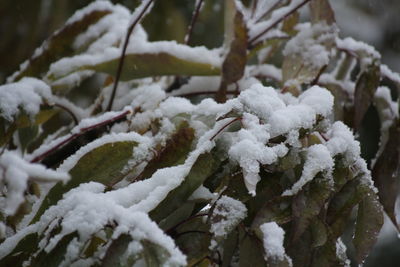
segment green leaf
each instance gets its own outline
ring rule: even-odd
[[[220,68],[210,64],[187,60],[165,52],[161,52],[159,53],[125,54],[124,67],[121,74],[121,81],[128,81],[134,79],[156,76],[170,75],[193,76],[203,76],[220,75]],[[89,70],[93,70],[99,72],[106,73],[110,75],[115,76],[120,57],[118,57],[93,65],[84,65],[78,66],[69,73],[65,73],[61,76],[53,74],[50,74],[48,78],[53,81],[64,77],[76,71]],[[193,53],[196,53],[194,49]]]
[[[227,237],[223,242],[223,250],[222,267],[226,267],[231,266],[231,262],[238,245],[238,234],[237,230],[235,231],[230,232]]]
[[[312,262],[311,267],[328,266],[338,266],[342,267],[349,266],[347,261],[348,261],[346,255],[342,255],[337,253],[337,249],[336,240],[334,239],[329,239],[327,243],[323,246],[319,248],[316,249],[313,255],[313,259]]]
[[[31,233],[26,235],[25,237],[21,239],[12,251],[12,252],[5,256],[4,258],[0,259],[0,266],[22,266],[24,261],[28,260],[29,258],[34,252],[37,247],[39,239],[38,240],[38,235],[35,231],[35,233]]]
[[[375,92],[379,85],[380,81],[380,67],[375,61],[373,64],[369,65],[365,71],[361,74],[357,81],[355,89],[354,102],[354,120],[353,124],[355,129],[359,129],[364,116],[372,102]]]
[[[353,242],[356,252],[356,259],[359,264],[363,264],[365,259],[371,250],[377,239],[379,233],[384,221],[382,207],[377,197],[374,192],[369,192],[359,205],[356,224],[354,237]]]
[[[312,237],[313,242],[312,243],[312,247],[314,248],[323,246],[327,241],[328,240],[328,236],[327,227],[326,227],[324,222],[319,218],[314,218],[311,223],[310,226]]]
[[[14,79],[14,80],[18,80],[26,76],[35,77],[39,77],[46,72],[51,64],[57,60],[71,55],[75,52],[73,47],[73,43],[78,35],[86,31],[90,25],[94,24],[100,20],[103,17],[111,13],[111,10],[101,10],[94,10],[86,14],[80,19],[73,22],[74,23],[67,24],[48,39],[43,46],[42,54],[32,56],[26,68],[22,69]]]
[[[332,189],[331,182],[326,178],[318,175],[312,182],[295,196],[292,203],[293,225],[292,235],[291,240],[294,241],[301,237],[301,236],[315,218],[320,212],[331,193]]]
[[[398,118],[397,123],[393,123],[389,130],[389,138],[381,154],[377,160],[373,168],[372,173],[374,184],[378,189],[378,193],[379,199],[383,206],[385,211],[396,227],[399,227],[397,223],[395,209],[395,204],[398,194],[399,183],[400,175],[399,177],[400,163],[400,121]]]
[[[32,143],[39,133],[39,128],[37,125],[33,125],[35,126],[22,128],[18,130],[18,136],[22,150],[25,151],[27,150],[28,146]]]
[[[266,266],[266,263],[264,259],[264,251],[263,246],[261,241],[257,239],[257,237],[247,234],[245,234],[245,237],[240,241],[239,252],[239,266],[242,267],[246,267],[250,266],[255,267],[262,266]]]
[[[311,18],[312,23],[326,22],[326,24],[330,25],[334,23],[335,23],[335,18],[334,13],[330,5],[328,0],[311,0],[310,2]]]
[[[128,266],[127,264],[123,264],[122,265],[121,260],[129,244],[132,240],[131,236],[127,234],[121,234],[119,237],[112,241],[105,254],[101,262],[101,266],[104,267],[123,267]]]
[[[137,142],[131,141],[123,141],[119,142],[106,143],[90,151],[80,158],[76,165],[70,170],[71,179],[66,184],[58,183],[51,189],[43,201],[37,213],[32,221],[32,223],[36,222],[45,211],[49,207],[57,203],[67,191],[83,183],[93,181],[101,183],[105,185],[115,184],[115,181],[121,180],[126,173],[122,171],[132,157],[134,148],[137,144]]]
[[[56,246],[49,252],[46,252],[43,250],[33,259],[30,266],[35,267],[47,266],[52,267],[58,267],[63,260],[65,256],[67,248],[69,244],[74,238],[78,238],[78,234],[76,231],[65,236],[60,240],[58,241]]]
[[[201,154],[193,165],[189,173],[185,178],[183,182],[176,188],[169,192],[165,199],[153,210],[149,213],[152,220],[158,222],[167,217],[169,214],[182,205],[182,203],[186,202],[189,197],[205,180],[208,177],[218,168],[220,161],[212,153]]]

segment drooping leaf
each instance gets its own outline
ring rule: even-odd
[[[382,207],[377,197],[374,192],[369,192],[359,205],[356,224],[353,242],[356,252],[356,259],[359,264],[362,264],[367,256],[371,250],[377,239],[379,233],[384,221]]]
[[[355,90],[354,101],[354,120],[353,124],[355,129],[359,129],[364,116],[372,102],[375,92],[379,85],[380,79],[380,69],[378,63],[374,63],[369,65],[365,71],[361,75],[357,81]]]
[[[121,234],[120,236],[112,241],[105,254],[101,262],[102,267],[126,266],[128,265],[123,265],[121,264],[121,260],[129,244],[132,240],[131,236],[127,234]]]
[[[66,254],[67,248],[69,244],[73,239],[78,237],[78,233],[77,232],[73,232],[63,237],[51,251],[47,252],[43,250],[33,259],[30,266],[35,267],[47,266],[52,267],[56,267],[60,266],[60,264],[64,259]]]
[[[222,260],[222,267],[226,267],[231,266],[231,262],[238,245],[238,234],[237,229],[236,231],[232,231],[223,242],[223,250],[224,252]]]
[[[323,246],[327,241],[328,239],[328,235],[327,228],[324,223],[320,218],[314,218],[311,222],[310,227],[313,241],[312,243],[312,247],[314,248]]]
[[[174,75],[201,76],[206,76],[219,75],[220,71],[219,67],[209,64],[200,62],[192,61],[178,57],[173,54],[170,54],[166,52],[162,52],[158,53],[145,53],[139,54],[127,53],[125,56],[124,67],[122,71],[120,79],[124,81],[141,78],[156,76]],[[116,57],[96,64],[76,66],[70,73],[65,73],[61,76],[53,74],[50,74],[48,78],[53,81],[62,78],[67,75],[77,71],[92,70],[114,76],[116,73],[120,58]],[[192,53],[197,53],[194,49]]]
[[[257,237],[247,234],[246,234],[244,238],[240,241],[239,250],[239,266],[241,267],[250,266],[255,267],[262,266],[266,266],[266,263],[264,259],[264,251],[262,243],[260,240],[257,240]]]
[[[374,185],[378,188],[378,193],[379,199],[383,206],[385,211],[396,227],[399,227],[397,223],[395,209],[395,204],[398,194],[399,183],[400,175],[399,177],[400,165],[400,121],[398,118],[397,123],[393,123],[389,130],[389,138],[384,149],[374,165],[372,172],[372,176],[374,181]]]
[[[206,154],[201,154],[193,165],[190,171],[181,184],[176,188],[169,192],[165,199],[153,210],[149,214],[152,219],[157,222],[165,218],[173,211],[177,208],[181,206],[188,198],[205,180],[208,177],[218,168],[219,164],[219,159],[215,157],[212,153],[204,153]]]
[[[43,201],[39,209],[32,222],[36,222],[48,207],[57,203],[57,201],[61,199],[64,193],[77,186],[82,183],[86,183],[91,181],[95,181],[107,185],[113,184],[117,180],[121,179],[125,173],[122,171],[132,157],[134,148],[137,144],[137,142],[131,141],[123,141],[119,142],[106,143],[90,151],[80,158],[74,167],[69,171],[71,178],[66,184],[58,183],[51,189]]]
[[[76,37],[87,30],[89,26],[96,23],[103,17],[112,12],[111,10],[103,9],[98,10],[94,9],[72,23],[67,24],[48,39],[43,46],[41,52],[37,55],[32,56],[26,68],[22,69],[14,78],[14,80],[18,80],[26,76],[35,77],[39,77],[46,72],[51,64],[57,60],[72,55],[74,52],[73,43]]]
[[[292,203],[293,224],[292,237],[292,241],[296,241],[303,233],[308,227],[313,219],[319,214],[326,201],[329,197],[331,193],[332,189],[331,182],[327,178],[317,175],[317,177],[310,183],[308,188],[304,189],[295,196]]]
[[[334,238],[338,238],[343,232],[349,217],[353,209],[365,196],[369,190],[369,187],[364,184],[363,183],[360,178],[354,178],[345,184],[338,193],[334,195],[329,203],[329,206],[327,211],[326,220],[327,223],[330,227],[330,235]]]
[[[251,226],[253,230],[258,230],[259,226],[265,223],[274,221],[280,225],[289,222],[292,218],[291,205],[292,201],[292,197],[284,196],[283,197],[279,197],[268,202],[264,206],[260,208],[258,212],[255,216]]]

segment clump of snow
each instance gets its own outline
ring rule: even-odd
[[[313,24],[305,23],[297,26],[299,31],[297,35],[293,38],[288,41],[284,50],[283,51],[284,56],[293,56],[301,58],[304,64],[318,69],[328,64],[333,51],[327,47],[331,43],[333,43],[337,34],[337,31],[335,27],[327,25],[324,23]]]
[[[291,259],[286,255],[283,243],[284,241],[284,237],[285,233],[283,229],[275,222],[268,222],[270,223],[265,223],[260,226],[260,229],[263,234],[263,243],[266,257],[266,260],[271,259],[276,259],[281,261],[288,260],[290,267],[292,265]]]
[[[339,49],[347,50],[355,53],[359,53],[363,54],[363,53],[367,56],[377,59],[380,59],[381,57],[380,53],[375,50],[375,48],[363,42],[354,40],[354,39],[350,37],[346,37],[345,39],[336,38],[336,44]]]
[[[0,157],[0,187],[6,187],[7,189],[6,197],[0,199],[1,208],[6,215],[13,215],[17,210],[19,206],[23,203],[25,190],[27,189],[27,183],[29,179],[44,182],[49,182],[66,181],[70,178],[67,172],[61,171],[55,171],[50,169],[46,169],[43,165],[31,163],[27,162],[14,151],[5,151]]]
[[[20,114],[22,110],[32,118],[32,117],[38,113],[40,109],[40,105],[44,103],[44,99],[45,100],[51,99],[51,95],[52,96],[50,87],[42,81],[34,78],[24,78],[20,80],[21,81],[0,86],[0,115],[7,120],[11,121],[16,115]]]
[[[246,217],[247,213],[247,209],[243,203],[237,200],[227,196],[223,196],[217,200],[216,204],[211,217],[211,224],[210,231],[213,235],[217,239],[225,236],[238,225],[240,221],[241,221]]]
[[[324,172],[324,176],[328,179],[332,179],[332,173],[334,165],[334,162],[329,151],[326,146],[319,144],[313,145],[308,148],[307,152],[307,156],[300,179],[293,185],[291,189],[286,190],[282,195],[285,196],[289,196],[297,194],[301,190],[303,186],[309,182],[320,172]]]
[[[347,257],[347,252],[346,254],[347,249],[346,246],[341,239],[342,238],[338,238],[336,242],[336,254],[339,259],[343,261],[342,262],[346,265],[343,266],[348,267],[350,266],[350,261]]]

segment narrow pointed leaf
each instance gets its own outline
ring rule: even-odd
[[[76,37],[87,30],[89,26],[96,23],[103,17],[111,13],[111,10],[104,9],[98,10],[94,9],[94,10],[86,14],[79,19],[69,24],[67,24],[48,39],[43,46],[40,54],[35,55],[29,60],[28,65],[15,76],[13,80],[18,80],[26,76],[35,77],[39,77],[47,71],[50,64],[61,58],[69,56],[74,53],[73,43]]]
[[[332,187],[329,180],[323,177],[316,177],[310,184],[309,188],[302,191],[294,197],[294,200],[292,204],[293,224],[292,241],[296,241],[300,237],[310,224],[313,219],[319,214],[326,201],[329,197],[332,189]]]
[[[396,227],[398,227],[395,210],[395,204],[398,194],[400,174],[399,175],[400,167],[400,120],[396,120],[398,121],[392,125],[389,130],[389,138],[383,151],[373,167],[372,174],[374,184],[378,189],[378,193],[380,201],[384,207],[385,211]]]
[[[137,54],[129,53],[125,55],[124,67],[121,73],[120,79],[123,81],[128,81],[134,79],[156,76],[173,75],[204,76],[219,75],[220,71],[219,67],[207,63],[192,61],[178,57],[173,54],[170,54],[166,52],[160,52],[158,53],[139,53]],[[116,73],[120,58],[116,57],[114,58],[105,60],[96,64],[76,66],[75,69],[71,69],[69,73],[65,73],[61,75],[49,74],[49,80],[55,80],[77,71],[92,70],[108,74],[114,76]],[[194,49],[192,53],[197,53]]]
[[[359,129],[364,116],[373,100],[374,95],[376,90],[379,85],[380,79],[380,69],[378,65],[374,63],[367,68],[361,75],[357,81],[355,90],[354,101],[354,128]]]
[[[355,232],[353,242],[356,252],[356,259],[359,264],[362,264],[374,245],[376,241],[384,221],[382,207],[377,197],[373,192],[369,192],[359,205],[357,218]]]

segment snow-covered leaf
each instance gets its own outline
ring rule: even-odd
[[[50,64],[63,57],[70,56],[76,52],[73,46],[74,41],[78,35],[86,31],[90,25],[94,24],[104,17],[112,12],[113,5],[108,2],[103,2],[100,4],[96,2],[78,11],[75,14],[65,26],[56,32],[47,40],[44,43],[41,47],[37,49],[31,59],[24,64],[21,69],[12,76],[10,80],[14,81],[19,80],[23,77],[28,76],[35,77],[39,77],[47,72]]]
[[[160,51],[162,52],[148,53],[127,53],[125,56],[124,67],[121,74],[121,80],[124,81],[135,79],[155,76],[172,75],[205,76],[219,75],[220,71],[220,67],[211,64],[179,57],[166,51]],[[53,81],[57,80],[77,71],[92,70],[114,76],[116,73],[120,58],[118,53],[113,53],[114,56],[99,59],[99,55],[90,56],[83,55],[78,59],[76,61],[77,63],[68,68],[68,72],[53,73],[50,69],[49,79]],[[194,57],[197,52],[194,48],[191,52]],[[71,58],[72,62],[75,58]]]
[[[133,140],[129,140],[129,136],[126,141],[119,141],[117,137],[114,141],[111,135],[110,140],[105,142],[100,139],[83,147],[75,154],[68,159],[60,168],[62,169],[66,169],[70,168],[69,172],[71,176],[70,180],[67,184],[58,183],[50,190],[33,220],[33,222],[37,221],[47,208],[57,203],[57,201],[61,199],[64,193],[77,186],[80,184],[95,181],[106,185],[110,185],[123,178],[125,173],[124,169],[128,163],[132,158],[134,154],[134,149],[138,144],[138,142]]]
[[[171,190],[164,200],[153,210],[149,213],[151,218],[155,221],[160,221],[165,218],[173,211],[177,208],[190,197],[195,190],[218,168],[220,161],[211,153],[204,153],[199,156],[182,183],[178,187],[173,190]]]

